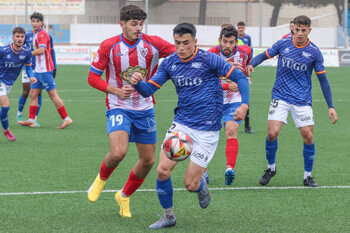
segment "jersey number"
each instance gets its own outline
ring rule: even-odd
[[[111,118],[109,118],[112,123],[112,127],[116,126],[114,125],[118,125],[118,126],[122,124],[123,122],[123,115],[119,114],[120,115],[113,115],[109,117]]]
[[[273,99],[271,103],[271,106],[275,108],[278,106],[278,101],[280,100],[274,99]]]

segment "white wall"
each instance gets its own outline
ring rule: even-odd
[[[71,24],[71,44],[99,44],[104,40],[121,33],[122,31],[120,26],[116,24]],[[313,43],[314,43],[320,48],[335,48],[337,39],[336,36],[336,28],[313,28],[309,37]],[[199,45],[207,47],[213,46],[217,41],[220,31],[220,26],[201,26],[197,25],[197,37]],[[277,27],[273,28],[267,27],[262,27],[262,42],[261,47],[269,47],[283,36],[289,32],[288,27]],[[172,30],[177,25],[168,25],[162,24],[160,25],[152,24],[148,26],[148,35],[157,35],[170,42],[173,43]],[[248,34],[252,37],[252,44],[254,48],[259,46],[259,27],[247,27],[246,32]]]

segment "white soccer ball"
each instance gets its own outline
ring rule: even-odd
[[[168,134],[163,143],[163,150],[168,158],[174,161],[180,161],[184,160],[192,153],[193,147],[193,143],[190,137],[186,134],[180,131],[179,131]]]

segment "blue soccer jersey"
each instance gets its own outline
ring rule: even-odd
[[[244,44],[249,45],[247,46],[251,47],[251,37],[249,35],[245,34],[244,37],[238,37],[238,39],[242,40]]]
[[[312,86],[312,82],[311,78],[313,69],[315,69],[316,74],[321,74],[326,72],[323,64],[324,62],[322,54],[318,48],[309,40],[307,44],[299,48],[294,42],[294,37],[290,37],[288,38],[279,40],[271,48],[266,50],[265,53],[269,58],[279,55],[275,82],[272,91],[272,99],[279,99],[291,104],[302,106],[312,106],[312,96],[311,92]]]
[[[174,111],[175,115],[174,121],[195,129],[207,131],[217,131],[222,127],[221,122],[223,111],[223,93],[219,76],[221,75],[239,83],[246,82],[247,95],[245,97],[249,96],[249,87],[247,79],[243,74],[228,63],[222,58],[215,54],[197,48],[192,56],[185,60],[181,60],[176,53],[169,55],[161,64],[156,75],[148,82],[159,88],[168,80],[171,79],[175,86],[178,97],[178,101],[177,106]],[[249,97],[242,102],[249,104]],[[137,85],[134,87],[139,91]],[[152,92],[156,91],[154,88]]]
[[[13,48],[13,44],[9,44],[0,48],[0,81],[6,84],[7,85],[13,85],[21,71],[24,64],[28,66],[30,66],[32,57],[31,50],[28,48],[24,47],[23,46],[21,50],[17,51]]]

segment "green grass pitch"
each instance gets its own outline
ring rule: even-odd
[[[244,126],[239,129],[238,138],[240,147],[236,167],[236,179],[230,187],[224,185],[225,159],[225,139],[223,129],[220,134],[220,142],[214,158],[209,166],[211,202],[208,208],[203,210],[199,206],[196,194],[185,191],[183,181],[188,160],[179,163],[172,176],[174,190],[174,207],[177,220],[177,227],[160,231],[165,232],[350,232],[350,226],[350,160],[349,155],[350,107],[350,68],[328,68],[327,73],[332,90],[334,102],[340,121],[333,126],[328,117],[328,110],[317,77],[313,75],[313,107],[315,119],[314,135],[316,146],[316,157],[313,175],[321,187],[316,189],[302,188],[303,170],[302,141],[292,119],[288,118],[289,125],[283,127],[279,138],[279,148],[277,154],[277,163],[278,172],[267,187],[276,187],[276,189],[262,189],[258,181],[267,165],[265,157],[265,139],[267,131],[267,117],[271,91],[275,77],[275,67],[258,67],[252,77],[251,94],[251,124],[255,134],[249,135],[244,133]],[[0,232],[147,232],[149,225],[158,220],[162,210],[155,191],[156,171],[159,153],[160,143],[157,146],[155,165],[139,191],[132,196],[130,206],[133,217],[129,219],[119,218],[119,208],[114,200],[114,191],[122,188],[137,158],[135,145],[130,142],[128,155],[111,176],[99,200],[95,203],[90,203],[87,199],[87,191],[99,171],[100,165],[109,148],[106,132],[105,103],[105,94],[90,87],[87,82],[89,66],[62,66],[58,67],[56,82],[58,91],[70,116],[75,122],[65,130],[55,129],[61,122],[59,115],[45,92],[43,96],[43,104],[38,121],[42,127],[33,129],[16,125],[16,115],[19,95],[21,94],[21,79],[17,80],[9,96],[11,108],[9,114],[10,128],[17,138],[16,142],[8,142],[4,136],[0,137],[1,152],[0,157]],[[170,125],[177,99],[172,82],[167,82],[156,94],[156,118],[158,126],[158,142],[162,141],[166,130]],[[23,114],[28,117],[28,101]]]

